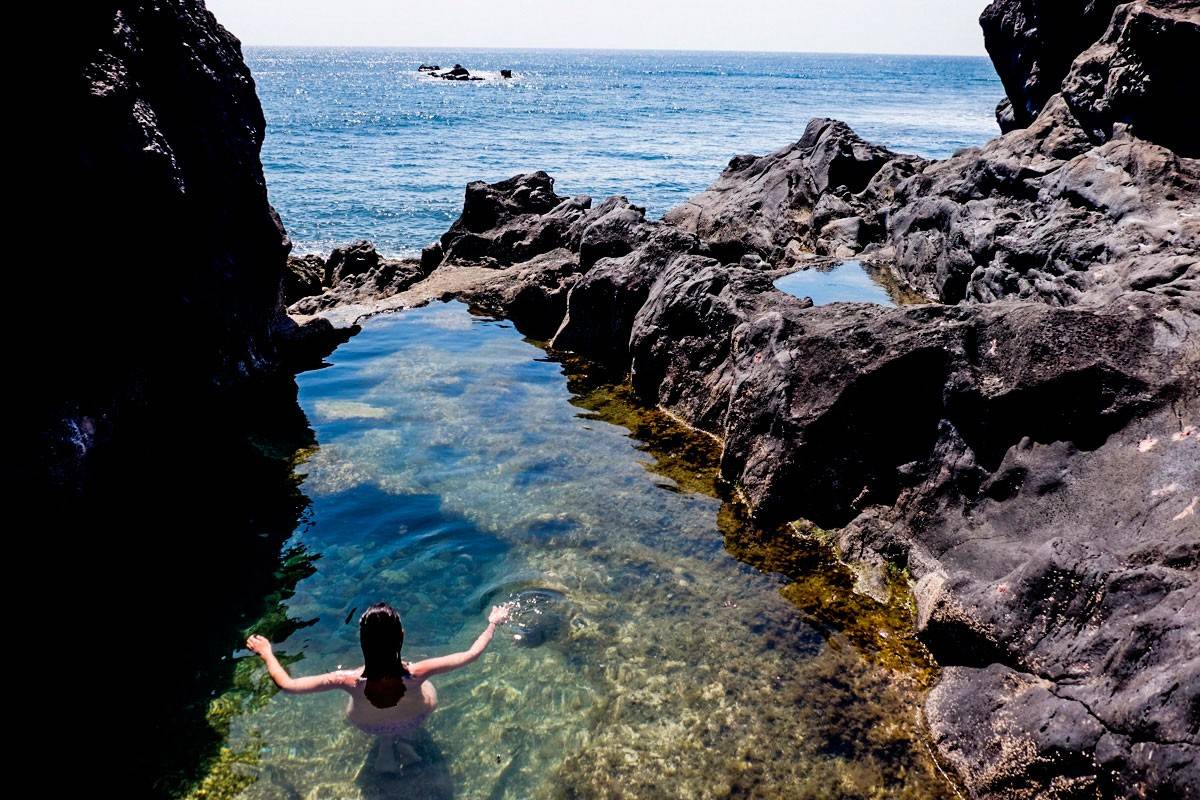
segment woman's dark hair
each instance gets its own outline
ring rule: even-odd
[[[365,665],[362,675],[367,681],[364,692],[368,700],[378,708],[393,707],[405,695],[405,686],[402,679],[409,674],[401,659],[404,631],[398,612],[387,603],[380,602],[369,607],[361,616],[359,622],[360,639]]]

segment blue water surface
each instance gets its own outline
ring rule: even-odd
[[[483,629],[489,605],[539,592],[562,598],[553,627],[529,612],[522,618],[544,634],[527,643],[523,629],[503,625],[477,662],[434,679],[440,705],[411,744],[420,758],[396,775],[378,775],[372,766],[380,743],[344,723],[344,695],[280,695],[241,705],[219,697],[214,707],[226,709],[221,758],[194,799],[226,797],[253,800],[288,798],[522,800],[568,797],[696,797],[863,798],[878,796],[948,798],[954,795],[925,750],[918,709],[929,674],[916,652],[904,598],[886,606],[853,591],[853,580],[786,531],[759,533],[740,523],[733,508],[702,488],[713,465],[673,463],[618,420],[650,432],[666,419],[634,411],[611,389],[574,390],[563,367],[504,321],[480,317],[457,301],[368,319],[360,333],[333,353],[328,367],[298,375],[299,399],[321,445],[304,453],[296,470],[311,506],[288,546],[313,557],[312,570],[279,600],[277,615],[290,621],[274,645],[295,675],[361,665],[356,619],[367,605],[383,599],[398,606],[405,622],[404,656],[412,661],[467,649]],[[245,686],[269,682],[257,658],[247,657]]]
[[[559,194],[625,195],[657,217],[711,183],[735,153],[768,153],[798,139],[811,117],[828,116],[845,120],[864,137],[900,151],[938,158],[997,134],[992,111],[1003,90],[985,58],[860,55],[511,50],[428,50],[247,47],[246,52],[269,125],[262,155],[270,194],[299,252],[322,251],[357,238],[371,238],[386,254],[411,254],[438,237],[459,214],[465,184],[473,180],[499,181],[519,172],[542,169],[556,176]],[[466,83],[442,81],[415,72],[423,61],[447,66],[460,62],[488,80]],[[514,70],[514,80],[498,78],[502,67]]]
[[[776,280],[774,284],[776,289],[800,298],[810,297],[816,307],[836,302],[860,302],[891,306],[898,304],[883,283],[879,282],[859,261],[847,261],[829,268],[812,268],[792,273]]]

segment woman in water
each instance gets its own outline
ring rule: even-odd
[[[489,624],[468,650],[411,664],[401,660],[404,630],[398,613],[387,603],[377,603],[366,610],[359,619],[359,635],[365,663],[363,667],[297,678],[293,678],[274,656],[270,642],[264,636],[252,635],[246,642],[247,648],[262,658],[272,679],[284,693],[306,694],[339,689],[349,693],[346,720],[366,733],[381,737],[377,767],[381,772],[393,771],[399,766],[395,760],[394,737],[403,737],[418,730],[437,704],[437,693],[429,678],[465,666],[478,658],[492,639],[496,626],[508,620],[508,605],[494,606],[488,616]],[[400,742],[406,761],[416,760],[411,747]]]

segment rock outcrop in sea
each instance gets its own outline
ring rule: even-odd
[[[451,68],[442,71],[440,66],[422,64],[418,69],[419,72],[425,73],[432,77],[453,81],[480,81],[484,79],[480,77],[472,75],[467,69],[460,64],[456,64]]]
[[[462,215],[446,234],[372,301],[362,289],[375,279],[350,276],[291,307],[343,322],[364,314],[457,295],[510,318],[530,334],[628,374],[640,396],[722,441],[721,472],[758,517],[778,521],[806,519],[830,530],[847,558],[907,568],[914,585],[921,635],[944,669],[924,709],[940,757],[972,797],[1200,797],[1200,214],[1200,132],[1190,86],[1200,20],[1195,3],[1161,0],[1123,4],[996,0],[982,15],[986,41],[1010,97],[1000,116],[1007,134],[938,162],[899,154],[864,141],[840,121],[813,120],[797,143],[767,156],[736,156],[711,188],[655,221],[625,198],[559,197],[545,172],[468,186]],[[896,308],[840,303],[817,307],[773,289],[773,278],[824,259],[853,257],[867,261],[928,302]]]

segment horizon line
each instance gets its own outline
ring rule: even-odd
[[[650,53],[738,54],[743,55],[820,55],[843,56],[899,56],[933,58],[978,58],[991,60],[989,54],[965,53],[870,52],[865,51],[779,50],[762,50],[666,48],[567,47],[554,47],[540,46],[518,47],[511,46],[495,47],[474,45],[466,46],[440,45],[399,45],[365,44],[265,43],[244,41],[238,38],[243,47],[260,48],[299,48],[402,50],[449,50],[494,52],[499,51],[525,52],[530,51],[565,52]]]

